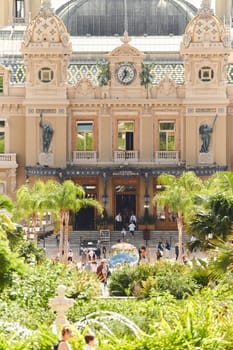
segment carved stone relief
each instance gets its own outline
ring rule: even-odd
[[[164,78],[158,85],[151,88],[151,96],[152,98],[171,97],[177,97],[177,87],[175,82],[172,79],[171,80],[167,74]]]
[[[78,82],[75,87],[75,98],[95,98],[95,87],[89,79],[86,76]]]

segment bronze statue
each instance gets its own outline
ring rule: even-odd
[[[217,115],[216,115],[212,126],[208,126],[207,124],[204,124],[199,127],[199,133],[201,137],[202,143],[200,151],[200,153],[207,153],[209,152],[209,148],[211,137],[211,135],[210,135],[213,131],[214,127],[217,117]]]
[[[51,142],[53,135],[54,131],[52,127],[47,123],[44,123],[42,119],[43,115],[42,111],[40,114],[40,120],[39,125],[42,131],[42,148],[44,153],[48,153]]]

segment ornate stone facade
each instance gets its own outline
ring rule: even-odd
[[[21,49],[23,64],[19,69],[19,63],[9,62],[0,66],[0,90],[0,134],[3,147],[0,151],[0,177],[4,183],[3,190],[14,197],[16,188],[25,182],[26,175],[32,183],[39,178],[55,178],[60,181],[70,179],[83,185],[87,195],[97,198],[105,207],[110,216],[121,210],[126,217],[132,210],[138,216],[143,215],[145,200],[151,199],[157,190],[156,183],[157,176],[163,172],[178,175],[187,170],[192,170],[204,177],[225,169],[232,170],[233,148],[232,132],[233,88],[227,81],[231,75],[232,63],[231,57],[232,53],[229,31],[215,15],[208,1],[203,1],[199,11],[187,26],[180,45],[179,62],[174,60],[170,62],[159,61],[161,53],[140,50],[137,46],[137,37],[130,40],[127,31],[112,50],[91,56],[84,52],[73,51],[72,44],[77,40],[71,39],[62,20],[54,12],[49,1],[43,1],[38,14],[28,23],[22,39]],[[53,136],[49,148],[43,152],[40,117],[43,113],[43,122],[53,128]],[[98,82],[100,72],[97,67],[100,60],[106,63],[110,76],[101,87]],[[203,153],[203,138],[199,128],[205,125],[212,129],[208,144]],[[72,225],[88,229],[79,217],[74,216]],[[144,64],[151,64],[151,77],[142,76],[148,70],[142,70]],[[91,228],[95,229],[95,212],[88,211],[88,215],[91,219]],[[12,78],[17,70],[23,80],[17,84]],[[158,228],[166,228],[170,225],[169,220],[158,224]],[[150,212],[156,211],[151,205]],[[72,73],[75,79],[70,79]]]

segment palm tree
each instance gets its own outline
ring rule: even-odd
[[[225,171],[223,172],[218,172],[212,176],[209,180],[209,186],[212,191],[216,193],[221,192],[219,193],[225,192],[230,193],[228,194],[233,195],[233,173],[229,171]]]
[[[1,194],[0,197],[0,231],[6,238],[6,232],[9,230],[13,231],[14,229],[11,219],[9,215],[13,208],[13,203],[11,199],[7,196],[3,194]]]
[[[205,240],[205,236],[211,233],[212,234],[217,237],[218,236],[224,239],[227,234],[229,234],[233,220],[233,172],[225,172],[218,172],[208,179],[206,186],[206,191],[195,196],[194,201],[196,205],[190,223],[190,228],[192,232],[197,232],[200,238]]]
[[[37,243],[37,239],[36,226],[41,215],[44,210],[46,201],[45,194],[45,183],[38,179],[32,187],[27,186],[29,185],[24,185],[19,188],[16,194],[16,206],[15,211],[16,209],[15,215],[17,219],[26,219],[29,225],[31,221],[32,232],[35,238],[35,243]]]
[[[193,203],[192,200],[193,195],[203,189],[203,184],[201,179],[196,176],[193,172],[187,172],[178,177],[167,174],[161,174],[158,178],[158,184],[163,185],[164,190],[154,196],[153,201],[153,205],[157,204],[161,208],[168,207],[172,211],[177,213],[178,242],[179,251],[179,255],[178,260],[181,261],[182,259],[182,243],[183,229],[184,223],[189,213]]]
[[[83,188],[79,185],[70,180],[67,180],[61,183],[51,180],[46,183],[47,208],[53,213],[58,214],[58,218],[59,222],[60,230],[59,255],[62,256],[63,244],[64,239],[64,261],[67,261],[68,245],[68,235],[69,221],[70,211],[78,212],[81,208],[89,206],[94,206],[101,214],[103,209],[97,200],[85,198],[85,192]]]
[[[221,239],[226,240],[227,236],[230,232],[232,226],[233,220],[233,197],[227,193],[221,192],[223,193],[218,193],[201,196],[197,199],[202,201],[193,214],[190,219],[189,226],[189,230],[198,234],[200,240],[203,241],[210,235],[214,238],[220,237]]]

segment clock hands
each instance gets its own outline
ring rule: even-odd
[[[122,73],[122,79],[123,81],[127,78],[128,74],[128,70],[125,68]]]
[[[124,64],[126,65],[119,65],[115,72],[116,77],[121,84],[127,85],[131,83],[134,79],[135,78],[135,74],[134,67],[129,64]]]

